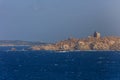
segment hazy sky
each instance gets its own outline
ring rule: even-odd
[[[0,39],[3,40],[7,39],[10,40],[23,40],[36,41],[40,41],[51,42],[60,40],[65,39],[71,36],[72,37],[80,38],[82,37],[86,37],[91,34],[95,31],[101,32],[101,33],[103,36],[108,35],[115,35],[120,36],[120,0],[0,0]]]

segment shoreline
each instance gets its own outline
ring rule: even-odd
[[[13,47],[16,46],[14,47],[19,46],[31,46],[29,45],[0,45],[0,47]]]
[[[120,52],[120,50],[78,50],[66,51],[61,51],[49,50],[14,50],[16,51],[10,50],[2,50],[5,51],[10,52],[8,51],[13,52],[17,52],[24,51],[22,52],[26,51],[30,52],[28,51],[38,51],[36,52],[45,51],[49,52],[47,51],[58,52]]]

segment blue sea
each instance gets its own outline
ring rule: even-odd
[[[0,80],[120,80],[120,52],[118,51],[75,51],[65,52],[47,51],[0,51]]]

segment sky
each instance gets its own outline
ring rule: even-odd
[[[0,0],[0,40],[18,40],[35,41],[52,42],[61,40],[66,39],[70,37],[81,38],[86,37],[90,35],[92,35],[93,32],[96,31],[100,32],[102,36],[112,35],[116,36],[120,36],[120,0]]]

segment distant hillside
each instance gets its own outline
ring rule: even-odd
[[[38,42],[27,41],[15,40],[0,40],[0,46],[28,46],[41,45],[46,45],[48,43]]]

